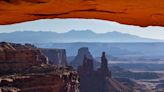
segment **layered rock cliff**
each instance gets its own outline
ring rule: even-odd
[[[47,64],[47,59],[41,51],[33,46],[28,44],[23,45],[19,44],[15,44],[11,43],[1,42],[0,45],[0,73],[6,73],[11,72],[9,73],[14,72],[12,73],[16,72],[20,72],[25,70],[30,67],[35,66],[37,66],[43,64]]]
[[[47,64],[48,59],[47,58],[41,51],[41,50],[29,44],[25,44],[25,45],[11,43],[1,42],[0,45],[0,92],[79,92],[79,77],[76,71],[74,71],[71,67],[65,66],[66,67],[61,67],[57,65],[53,65]]]

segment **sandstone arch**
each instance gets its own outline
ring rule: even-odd
[[[89,18],[102,19],[119,22],[119,23],[132,25],[143,26],[164,26],[164,1],[162,0],[0,0],[0,24],[3,25],[16,23],[35,20],[41,19],[56,18]]]

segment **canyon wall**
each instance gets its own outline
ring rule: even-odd
[[[23,44],[25,45],[20,44],[1,42],[0,45],[0,92],[79,92],[79,78],[78,73],[71,68],[66,66],[62,67],[58,65],[54,65],[48,64],[48,57],[47,57],[43,54],[41,50],[32,45],[28,44]]]
[[[47,62],[47,58],[43,53],[42,54],[40,50],[36,48],[31,45],[31,47],[29,44],[23,45],[19,44],[15,44],[11,43],[1,42],[0,45],[0,71],[1,73],[10,72],[20,72],[30,67],[39,65],[43,64],[47,64],[48,60]]]

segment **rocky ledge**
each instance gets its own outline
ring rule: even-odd
[[[0,77],[0,92],[39,92],[37,91],[42,92],[79,92],[79,78],[76,71],[71,70],[71,68],[67,67],[63,67],[53,66],[45,65],[41,67],[36,67],[31,70],[31,71],[27,73],[27,72],[23,74],[24,73],[19,74],[9,75],[5,75]]]

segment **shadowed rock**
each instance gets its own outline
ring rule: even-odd
[[[93,57],[89,51],[90,50],[86,47],[83,47],[79,49],[78,52],[77,56],[75,58],[70,64],[71,65],[75,68],[76,68],[81,65],[83,64],[83,62],[84,56],[88,58],[89,59],[93,60],[93,64],[94,63],[96,62]]]
[[[103,52],[101,58],[101,68],[100,66],[99,70],[101,74],[102,75],[111,77],[111,73],[108,68],[108,61],[106,57],[105,52]]]
[[[48,60],[50,64],[60,65],[64,66],[67,65],[67,58],[65,49],[41,49],[41,50],[45,55],[46,56],[48,57]]]
[[[84,56],[83,60],[83,64],[82,65],[78,67],[78,72],[80,76],[80,92],[131,92],[130,89],[120,83],[112,78],[111,77],[111,73],[108,69],[108,61],[105,55],[105,52],[102,53],[101,62],[101,66],[98,70],[94,70],[93,67],[93,60],[88,58],[87,56]]]

